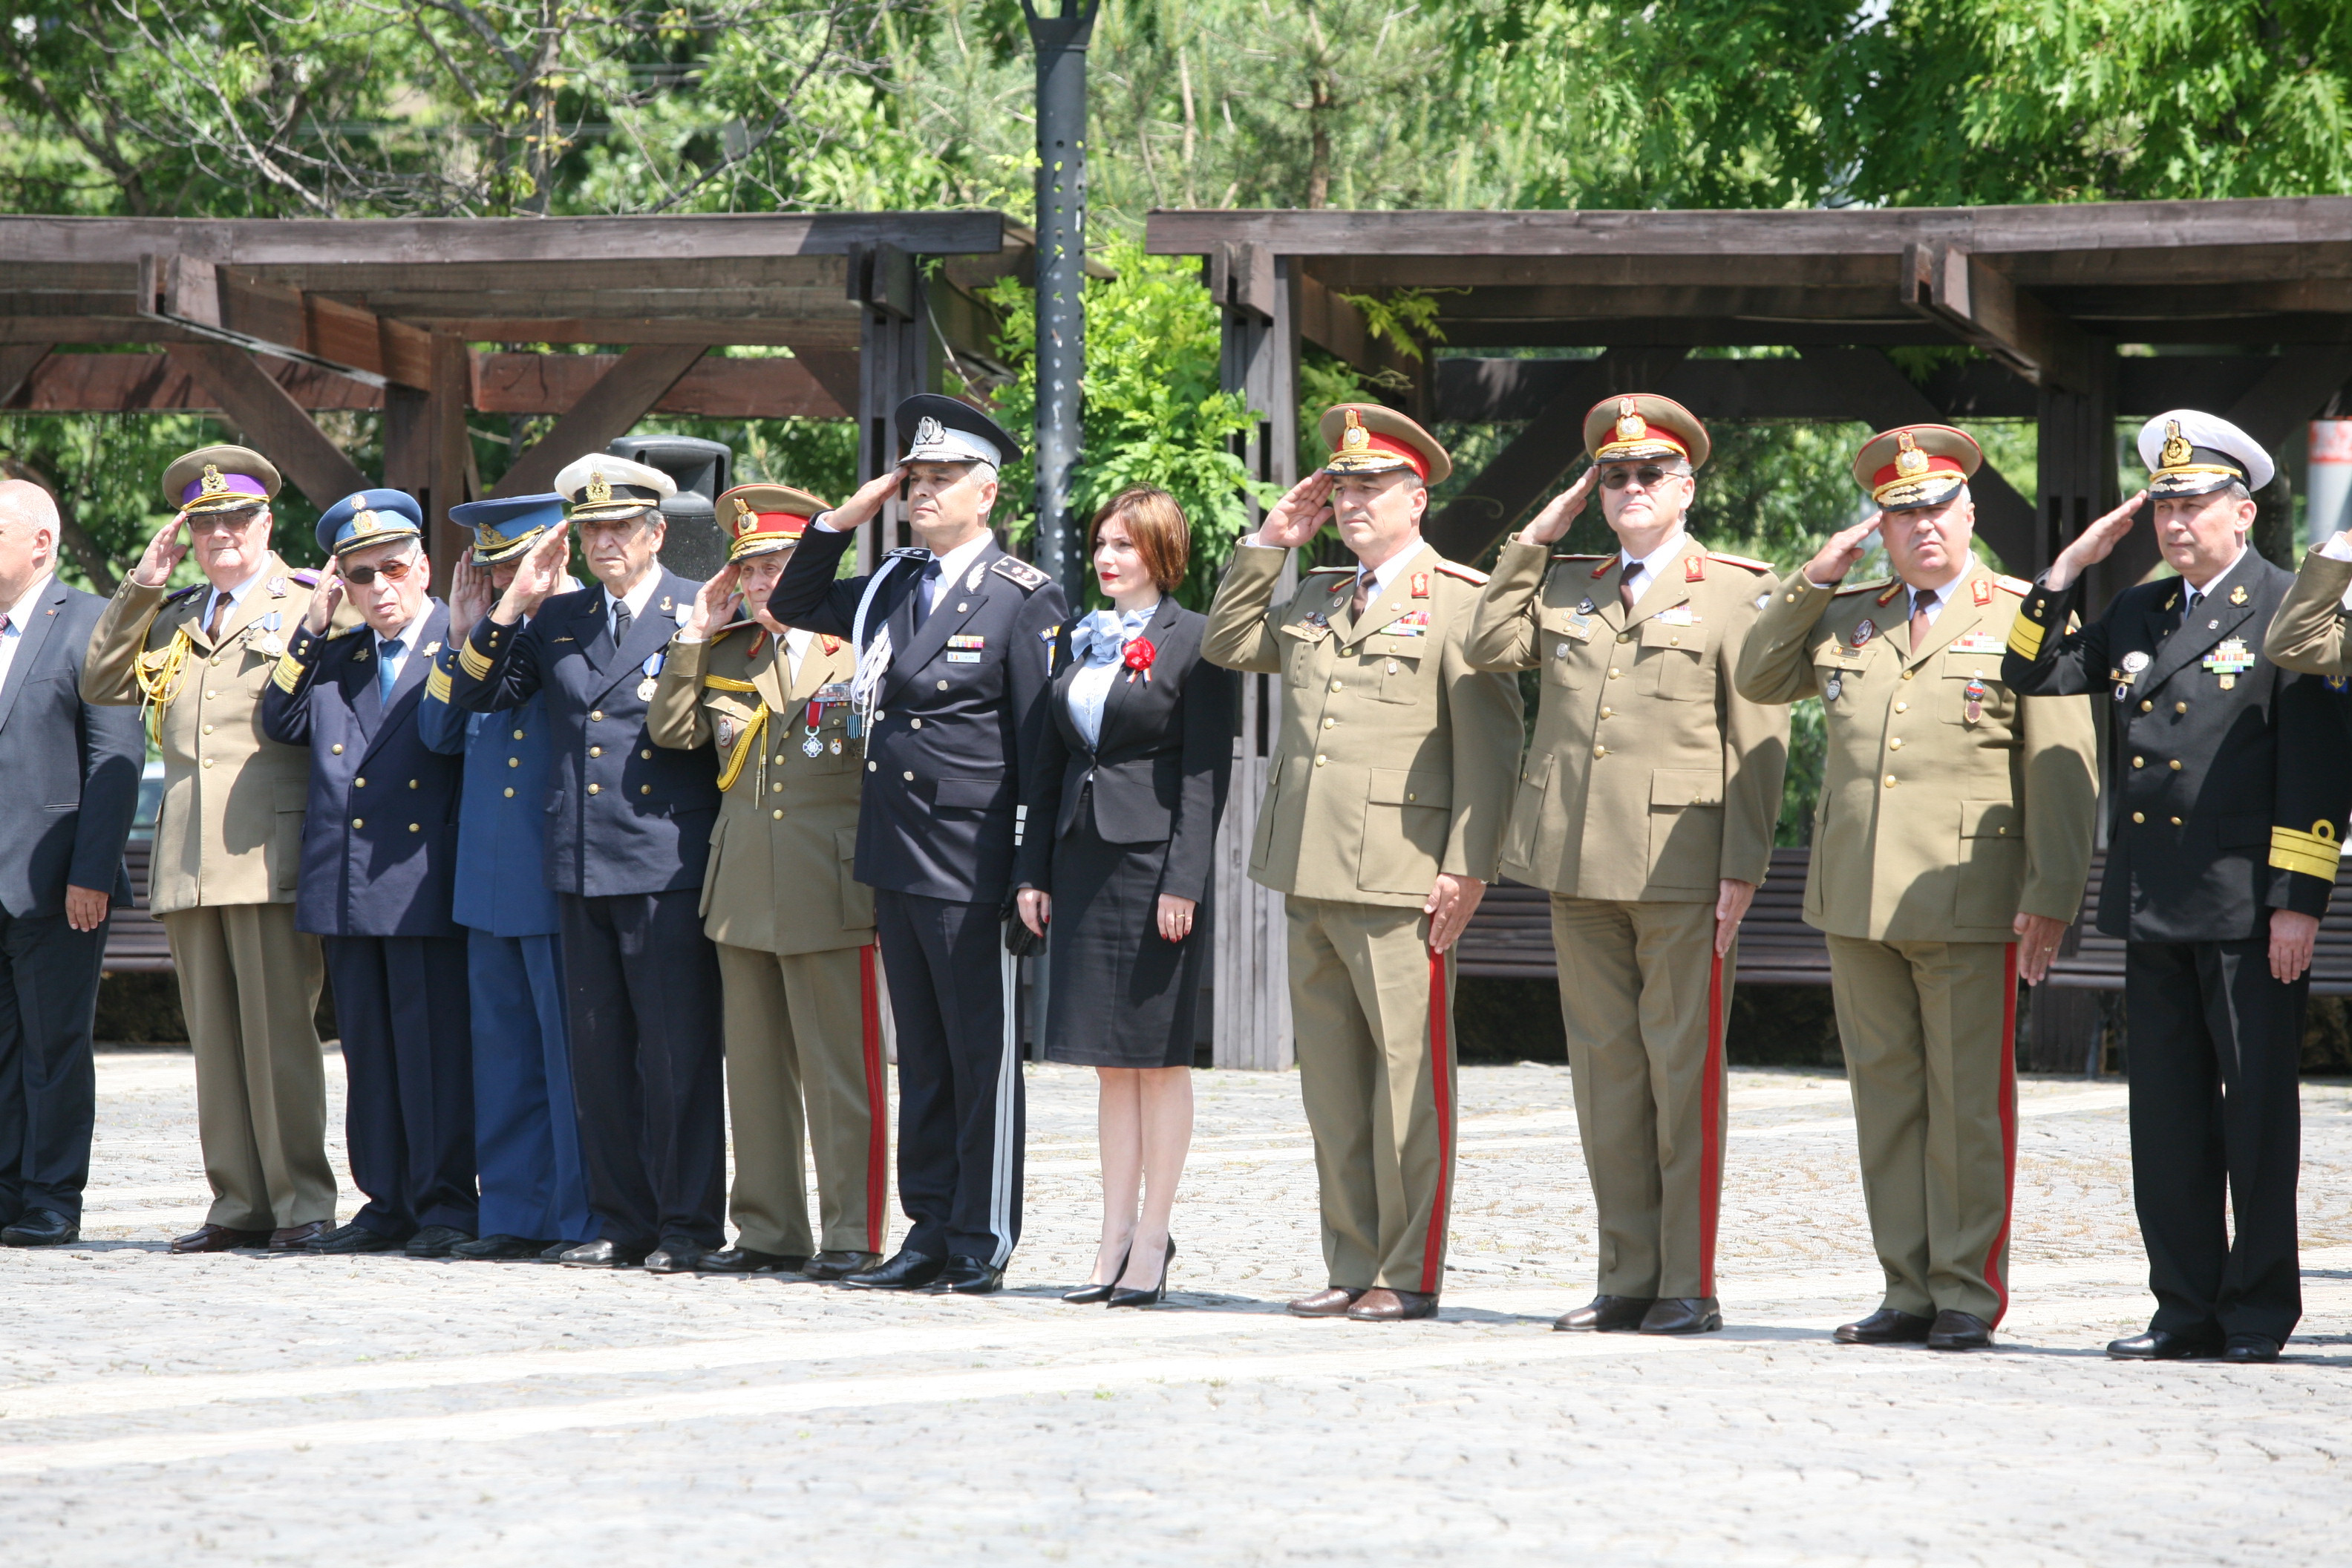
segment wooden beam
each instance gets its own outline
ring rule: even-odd
[[[2297,426],[2317,416],[2352,376],[2352,345],[2333,344],[2288,350],[2280,355],[2269,372],[2229,405],[2225,416],[2267,449],[2274,451],[2294,434]]]
[[[209,387],[229,421],[237,426],[245,442],[270,458],[289,481],[321,510],[368,483],[361,472],[268,373],[244,350],[220,342],[194,342],[175,346],[169,354],[193,376]]]
[[[2011,365],[2037,384],[2076,393],[2091,391],[2098,356],[2089,337],[2070,321],[2053,310],[2028,291],[2017,289],[2005,274],[1956,243],[1929,243],[1906,247],[1901,285],[1905,303],[1927,318],[1942,321],[1961,337]]]
[[[849,409],[818,378],[809,359],[799,357],[724,358],[706,356],[694,363],[654,405],[654,411],[723,418],[849,417]],[[621,356],[488,353],[474,355],[472,406],[485,414],[559,415],[577,406],[599,379],[620,363]],[[819,356],[822,361],[845,360],[854,388],[855,361],[849,356]]]
[[[542,439],[526,451],[490,490],[490,495],[502,497],[544,491],[565,463],[586,453],[602,450],[611,440],[626,434],[667,394],[704,353],[706,345],[699,343],[679,346],[641,346],[629,350],[585,391]]]
[[[472,366],[463,340],[436,333],[430,343],[430,383],[424,421],[429,444],[431,484],[422,500],[425,502],[436,592],[446,597],[458,555],[470,540],[470,531],[449,521],[450,509],[479,495],[482,489],[466,419]],[[501,493],[515,494],[548,488],[543,483]],[[527,465],[540,451],[536,447],[521,460]]]
[[[52,353],[51,346],[47,344],[0,346],[0,406],[15,399],[25,389],[37,369]]]

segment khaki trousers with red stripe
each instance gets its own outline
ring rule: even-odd
[[[887,1223],[887,1112],[873,946],[784,955],[716,943],[724,993],[726,1069],[736,1171],[730,1205],[740,1247],[802,1258],[814,1254],[804,1173],[804,1142],[814,1145],[824,1250],[879,1252]]]
[[[1874,1240],[1887,1281],[1884,1306],[1919,1317],[1956,1310],[1997,1324],[2008,1307],[2008,1258],[2015,1150],[2014,1033],[2016,975],[2014,945],[1990,942],[1875,942],[1829,935],[1835,1006],[1854,1108],[1864,1194]]]
[[[1437,1295],[1442,1289],[1454,1149],[1454,1058],[1450,1026],[1454,975],[1452,957],[1433,963],[1426,944],[1427,921],[1419,910],[1290,898],[1286,903],[1290,992],[1301,1093],[1316,1150],[1323,1244],[1329,1284],[1352,1289],[1382,1288]]]
[[[1714,1253],[1725,1149],[1725,1072],[1721,1044],[1730,988],[1719,978],[1736,970],[1736,948],[1719,972],[1714,963],[1714,902],[1592,900],[1553,896],[1551,909],[1562,1011],[1581,1144],[1599,1215],[1599,1294],[1643,1299],[1715,1297]]]

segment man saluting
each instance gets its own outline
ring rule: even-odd
[[[898,1034],[900,1088],[899,1185],[910,1231],[895,1257],[843,1282],[856,1289],[994,1291],[1020,1234],[1024,1103],[1010,995],[1013,969],[1000,930],[1030,768],[1049,684],[1048,647],[1068,608],[1057,584],[996,546],[988,528],[1002,465],[1019,450],[992,419],[953,398],[922,394],[900,403],[894,418],[908,456],[808,527],[768,604],[774,621],[824,636],[849,637],[858,655],[851,700],[867,758],[856,839],[856,877],[877,889],[876,918]],[[854,534],[902,487],[919,549],[894,551],[871,575],[835,582],[835,566]]]

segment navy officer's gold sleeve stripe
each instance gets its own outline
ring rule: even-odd
[[[2037,660],[2046,634],[2046,626],[2021,612],[2013,617],[2007,642],[2008,649],[2029,660]]]
[[[427,696],[446,704],[451,702],[453,688],[452,677],[446,668],[436,665],[427,677]]]
[[[469,640],[459,648],[458,658],[461,666],[470,678],[478,680],[488,679],[492,671],[491,658],[480,651]]]
[[[2280,826],[2273,826],[2268,863],[2272,868],[2308,875],[2332,883],[2337,877],[2340,847],[2333,822],[2324,819],[2315,822],[2309,833]]]
[[[293,651],[289,651],[279,658],[272,678],[278,687],[290,695],[296,690],[305,668],[300,658]]]

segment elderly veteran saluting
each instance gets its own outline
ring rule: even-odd
[[[866,753],[856,849],[856,877],[877,890],[877,919],[897,1032],[900,1088],[899,1190],[910,1227],[899,1252],[877,1268],[845,1277],[857,1289],[993,1292],[1021,1234],[1024,1101],[1013,1008],[1014,963],[1003,942],[1021,818],[1048,708],[1050,641],[1067,612],[1059,585],[997,547],[988,529],[1002,466],[1019,449],[988,416],[950,397],[922,394],[901,402],[893,417],[908,456],[808,528],[768,603],[776,623],[847,640],[858,657],[851,702]],[[919,548],[892,552],[874,574],[835,582],[835,567],[856,532],[894,492],[904,493]]]
[[[310,753],[271,739],[261,727],[261,701],[314,584],[270,551],[271,500],[281,485],[276,468],[249,448],[224,446],[191,451],[167,467],[163,488],[175,512],[121,584],[93,632],[82,676],[82,698],[94,704],[143,704],[165,766],[164,792],[152,847],[149,908],[166,926],[195,1065],[200,1142],[214,1200],[204,1226],[172,1243],[176,1253],[251,1247],[293,1251],[333,1225],[337,1183],[326,1154],[323,1064],[314,1018],[323,973],[318,940],[295,924]],[[166,587],[172,573],[192,552],[205,582],[173,593]]]
[[[1603,400],[1586,416],[1585,442],[1594,465],[1507,545],[1483,595],[1466,651],[1478,668],[1543,670],[1543,698],[1501,865],[1506,875],[1549,889],[1559,989],[1585,1158],[1594,1189],[1601,1234],[1599,1294],[1556,1322],[1559,1329],[1685,1333],[1720,1329],[1713,1259],[1726,1142],[1724,1037],[1738,926],[1768,868],[1787,756],[1789,710],[1748,701],[1731,685],[1738,656],[1776,579],[1765,563],[1708,552],[1687,534],[1685,517],[1711,444],[1701,422],[1669,398],[1639,394]],[[1596,488],[1620,550],[1600,557],[1550,553]]]
[[[598,454],[571,463],[554,480],[571,511],[526,552],[508,588],[467,637],[450,681],[453,705],[471,711],[512,712],[544,693],[552,760],[544,808],[547,884],[557,897],[569,1005],[573,1086],[588,1194],[599,1237],[560,1254],[568,1266],[688,1271],[723,1243],[724,1133],[719,972],[697,910],[719,794],[710,756],[656,748],[646,726],[667,649],[677,626],[689,619],[698,584],[663,569],[657,554],[667,531],[659,503],[677,490],[669,475],[628,459]],[[598,586],[561,594],[573,527]]]
[[[835,1280],[876,1264],[887,1219],[887,1105],[876,974],[873,891],[853,875],[865,748],[848,731],[849,692],[856,660],[845,639],[782,625],[768,610],[769,598],[811,518],[828,509],[821,499],[784,485],[751,483],[717,498],[719,518],[733,535],[729,566],[705,584],[673,642],[655,697],[648,729],[657,746],[714,749],[722,799],[700,900],[705,931],[716,946],[725,997],[726,1068],[737,1170],[730,1205],[739,1243],[701,1261],[707,1272],[790,1272]],[[813,1140],[822,1219],[822,1249],[813,1244],[804,1177],[804,1147]]]
[[[551,757],[546,694],[494,715],[459,710],[449,704],[460,647],[516,574],[522,555],[563,519],[564,498],[552,492],[460,503],[448,511],[451,522],[473,530],[473,544],[454,573],[447,632],[416,713],[426,745],[465,760],[452,914],[465,929],[472,1027],[475,1138],[480,1196],[478,1237],[450,1248],[461,1259],[553,1259],[596,1236],[586,1196],[572,1093],[567,1006],[556,904],[546,879],[546,793]]]
[[[446,637],[446,608],[426,593],[431,565],[422,548],[423,509],[399,489],[373,489],[350,495],[322,513],[316,532],[331,560],[263,697],[262,725],[274,741],[310,747],[312,762],[296,925],[320,937],[333,987],[348,1084],[346,1128],[352,1176],[369,1200],[351,1223],[309,1242],[310,1251],[337,1255],[404,1249],[410,1257],[439,1258],[477,1234],[470,1039],[463,935],[450,915],[461,763],[425,744],[416,716],[433,659]],[[362,624],[330,636],[334,611],[349,599]]]
[[[1285,676],[1281,736],[1261,808],[1248,873],[1286,898],[1289,984],[1302,1095],[1317,1152],[1328,1288],[1289,1303],[1293,1314],[1384,1322],[1435,1316],[1442,1289],[1455,1128],[1452,949],[1496,871],[1522,732],[1522,707],[1513,678],[1475,670],[1465,650],[1485,574],[1441,557],[1420,536],[1430,486],[1451,471],[1445,449],[1411,419],[1376,405],[1329,408],[1319,425],[1332,453],[1326,466],[1292,489],[1237,549],[1211,609],[1203,655],[1228,668]],[[1310,573],[1286,605],[1274,603],[1288,554],[1333,521],[1358,564]]]
[[[1855,1110],[1866,1205],[1887,1289],[1881,1309],[1835,1331],[1842,1342],[1982,1349],[2005,1311],[2015,1143],[2014,1024],[2017,979],[2038,984],[2080,903],[2093,840],[2095,740],[2089,707],[2079,698],[2021,698],[2002,683],[2000,658],[2027,584],[1990,573],[1970,552],[1974,514],[1966,482],[1982,462],[1975,442],[1958,429],[1926,424],[1881,432],[1863,446],[1853,471],[1881,510],[1832,536],[1812,561],[1781,584],[1749,635],[1735,680],[1750,700],[1780,703],[1818,694],[1824,704],[1828,750],[1802,915],[1828,936],[1835,1005]],[[1840,586],[1876,531],[1896,574],[1894,581]]]
[[[2298,1073],[2313,943],[2334,884],[2352,784],[2345,699],[2310,674],[2293,674],[2261,656],[2263,637],[2296,579],[2250,547],[2253,491],[2272,479],[2271,458],[2234,425],[2184,408],[2150,419],[2137,439],[2149,486],[2071,542],[2035,586],[2011,630],[2002,678],[2022,693],[2093,693],[2109,723],[2109,847],[2096,921],[2103,934],[2124,939],[2134,1195],[2158,1306],[2148,1330],[2106,1347],[2117,1358],[2273,1362],[2301,1315],[2295,1200],[2299,1144]],[[2160,551],[2178,574],[2126,588],[2095,622],[2066,631],[2085,568],[2107,557],[2148,501]]]

